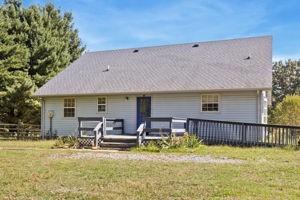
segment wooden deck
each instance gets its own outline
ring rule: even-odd
[[[88,141],[88,145],[92,145],[96,148],[98,147],[109,146],[138,146],[146,144],[149,140],[160,140],[169,137],[173,134],[180,136],[187,132],[191,134],[194,134],[205,143],[210,144],[223,144],[247,146],[283,146],[285,145],[300,146],[300,126],[274,125],[239,122],[220,121],[214,120],[196,119],[190,118],[186,119],[170,117],[150,117],[145,119],[145,122],[141,123],[135,134],[124,134],[124,119],[109,119],[102,117],[104,118],[78,118],[79,122],[79,138]],[[97,127],[86,127],[82,126],[82,121],[97,121]],[[82,133],[87,131],[92,131],[92,134],[88,135]]]
[[[83,145],[81,146],[91,146],[91,145],[95,148],[106,146],[109,147],[126,147],[139,146],[144,144],[148,142],[148,141],[159,140],[170,137],[170,133],[174,133],[178,135],[181,135],[186,132],[185,126],[186,124],[186,119],[179,118],[165,117],[156,117],[146,118],[146,121],[142,123],[135,134],[124,134],[124,119],[116,119],[101,117],[79,117],[78,120],[79,124],[78,129],[79,135],[78,137]],[[97,122],[93,127],[87,127],[85,122]]]

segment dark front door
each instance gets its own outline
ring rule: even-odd
[[[151,117],[151,97],[137,97],[137,127],[139,127],[142,122],[144,122],[146,117]]]

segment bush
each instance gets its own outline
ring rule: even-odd
[[[300,97],[299,95],[295,95],[293,96],[286,96],[284,100],[276,105],[276,106],[272,113],[271,119],[271,123],[277,124],[292,125],[300,125]]]
[[[171,134],[171,136],[167,138],[163,138],[162,140],[154,141],[150,141],[149,143],[144,146],[140,147],[141,150],[143,150],[151,152],[158,152],[165,149],[170,149],[174,150],[179,149],[193,149],[198,148],[201,144],[202,142],[194,135],[185,133],[184,136],[179,136],[179,137],[174,134]]]
[[[77,137],[71,136],[60,136],[62,137],[58,137],[55,142],[53,146],[55,148],[76,148],[80,145],[79,144]]]

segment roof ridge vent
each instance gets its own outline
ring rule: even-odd
[[[134,48],[133,53],[136,53],[140,50],[136,49],[135,49]]]
[[[108,72],[110,69],[110,65],[107,65],[107,67],[104,71],[103,69],[103,72]]]
[[[194,47],[199,47],[199,44],[195,44],[191,47],[196,48]]]
[[[245,58],[243,59],[245,60],[250,60],[251,58],[251,54],[250,54]]]

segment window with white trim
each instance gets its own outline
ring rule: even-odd
[[[67,98],[65,99],[64,100],[64,117],[75,117],[75,98]]]
[[[217,94],[203,94],[201,97],[201,110],[204,112],[218,112],[219,110],[219,95]]]
[[[107,101],[106,97],[99,97],[97,102],[98,108],[98,112],[106,112]]]

